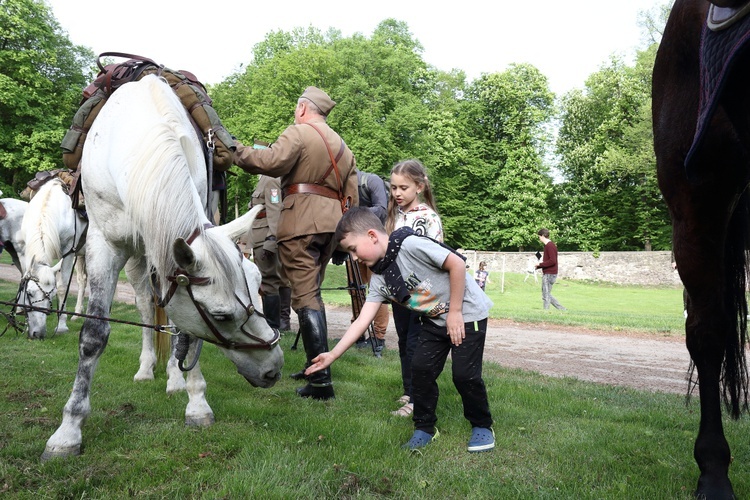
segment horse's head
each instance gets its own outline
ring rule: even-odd
[[[244,258],[234,242],[247,228],[244,217],[239,220],[221,227],[210,228],[190,243],[180,238],[175,241],[173,247],[174,258],[179,268],[169,279],[173,284],[171,297],[166,307],[169,315],[179,329],[217,345],[236,366],[238,371],[254,386],[269,387],[279,380],[283,363],[283,354],[278,344],[278,332],[270,328],[260,312],[262,308],[259,294],[260,274],[256,266]]]
[[[48,310],[52,308],[52,298],[57,294],[57,274],[60,270],[62,260],[54,266],[32,260],[22,278],[19,290],[18,302],[20,311],[24,311],[27,317],[28,337],[32,339],[43,339],[46,335],[46,325],[47,313],[36,309],[23,309],[24,305]]]

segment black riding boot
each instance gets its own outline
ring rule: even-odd
[[[271,328],[280,329],[280,295],[266,295],[262,297],[263,307],[263,313],[268,324]]]
[[[291,329],[290,319],[291,311],[291,287],[279,287],[280,305],[280,331],[290,331]]]
[[[324,312],[302,307],[298,312],[301,334],[307,358],[308,367],[314,358],[320,353],[328,351],[327,330]],[[301,397],[308,397],[321,400],[331,399],[335,397],[331,379],[330,367],[307,376],[307,385],[296,390]]]

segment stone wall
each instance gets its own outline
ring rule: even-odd
[[[671,286],[681,286],[679,274],[671,268],[671,252],[666,251],[636,252],[559,252],[558,257],[559,272],[558,279],[588,280],[628,285]],[[534,263],[536,250],[532,252],[479,252],[471,250],[461,250],[467,257],[467,263],[473,271],[480,261],[485,261],[490,272],[495,274],[504,270],[508,273],[527,273],[530,258]]]

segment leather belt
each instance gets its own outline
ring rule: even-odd
[[[293,194],[314,194],[337,200],[339,200],[339,193],[333,189],[316,184],[308,183],[299,183],[297,184],[292,184],[284,188],[282,192],[284,198]]]

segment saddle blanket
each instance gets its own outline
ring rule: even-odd
[[[697,124],[693,142],[685,160],[686,171],[689,177],[691,173],[691,163],[700,147],[709,123],[719,101],[725,85],[730,75],[737,55],[744,47],[750,37],[750,16],[746,16],[720,31],[714,31],[706,24],[703,28],[701,36],[700,55],[700,88]]]

